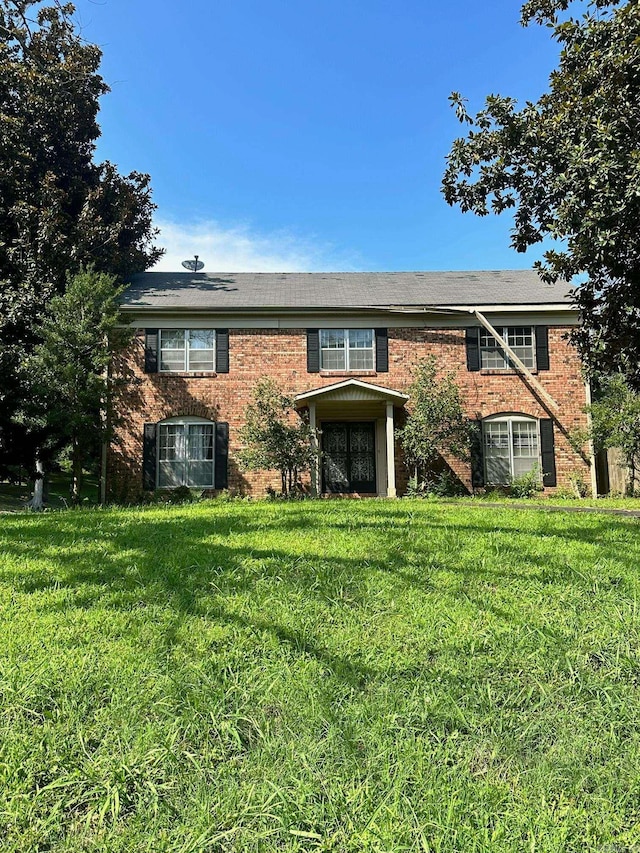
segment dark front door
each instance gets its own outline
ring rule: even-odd
[[[322,423],[322,452],[323,491],[337,493],[376,493],[375,458],[375,424],[371,422],[356,423],[346,422]]]

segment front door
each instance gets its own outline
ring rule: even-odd
[[[375,456],[375,424],[371,422],[334,422],[322,424],[322,464],[323,482],[322,487],[324,492],[341,493],[376,493]]]

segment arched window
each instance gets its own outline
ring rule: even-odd
[[[532,470],[537,464],[540,469],[540,453],[539,422],[531,417],[519,414],[505,414],[485,418],[482,423],[485,472],[485,482],[494,485],[506,485],[514,479]]]
[[[213,488],[215,484],[214,463],[214,446],[215,424],[207,419],[196,417],[177,417],[164,420],[158,424],[158,460],[157,483],[159,488],[176,487],[182,485],[201,488]]]

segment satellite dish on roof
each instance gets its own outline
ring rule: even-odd
[[[205,266],[203,262],[199,260],[199,256],[195,255],[193,260],[189,259],[182,262],[182,266],[187,269],[193,272],[197,272],[201,270]]]

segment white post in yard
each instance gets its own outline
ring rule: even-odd
[[[387,497],[396,497],[395,464],[394,431],[394,410],[392,402],[387,402],[386,407],[386,446],[387,468]]]
[[[311,442],[314,453],[311,465],[311,488],[313,496],[318,496],[320,492],[319,481],[319,460],[317,434],[316,413],[316,405],[315,401],[309,401],[309,423],[311,430]]]

